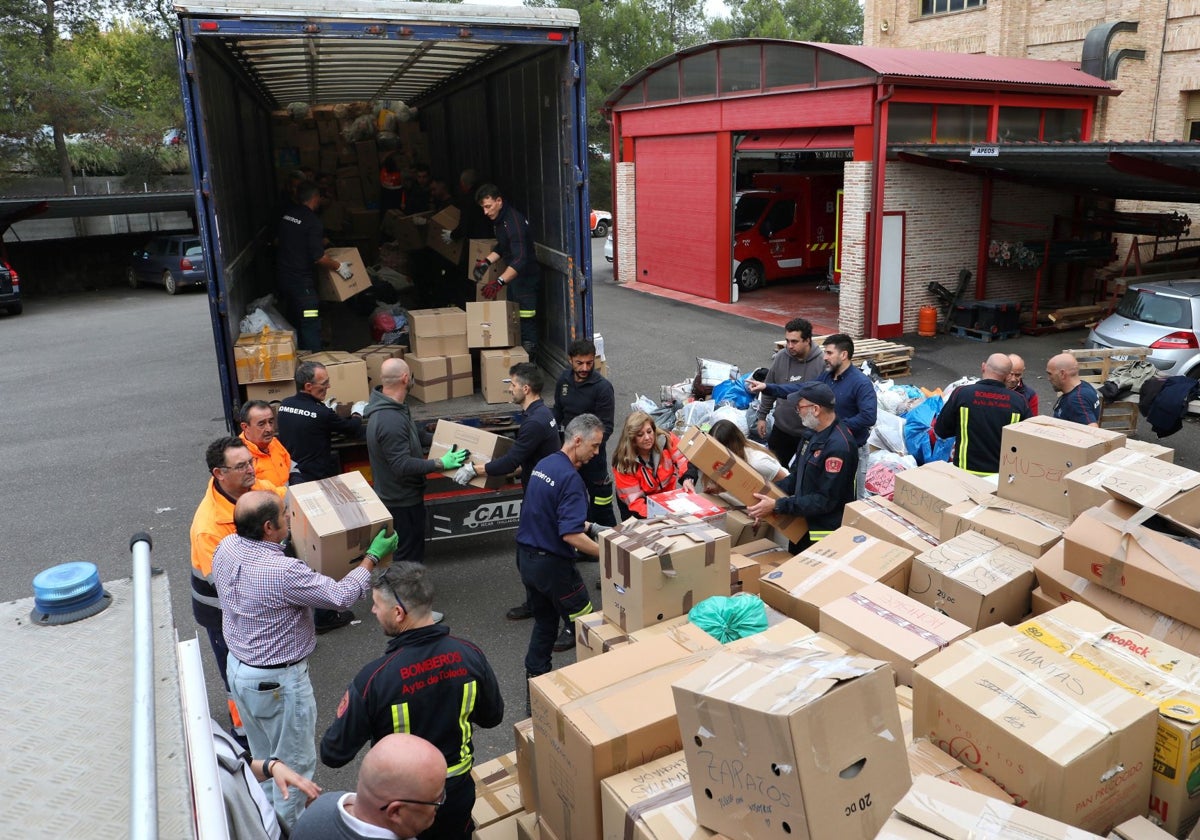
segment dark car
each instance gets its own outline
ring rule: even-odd
[[[176,294],[182,286],[206,284],[207,280],[206,263],[199,238],[195,235],[172,235],[157,237],[149,241],[144,247],[133,252],[126,275],[130,286],[135,289],[142,282],[155,283],[163,286],[169,294]]]
[[[11,315],[17,315],[21,313],[23,308],[20,295],[20,287],[18,274],[4,257],[0,255],[0,308],[4,309]]]

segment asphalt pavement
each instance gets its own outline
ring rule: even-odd
[[[5,424],[0,439],[0,553],[0,596],[10,600],[32,595],[31,580],[40,569],[75,559],[97,563],[102,581],[130,575],[129,538],[142,530],[154,539],[153,561],[170,575],[174,621],[181,639],[196,634],[190,610],[188,528],[208,478],[202,455],[208,442],[225,434],[207,304],[202,292],[168,296],[161,290],[118,288],[64,297],[29,300],[21,317],[0,316],[0,344],[9,363],[0,369]],[[602,239],[593,239],[596,327],[604,336],[610,376],[616,386],[619,425],[637,394],[659,399],[660,386],[692,379],[698,356],[722,360],[749,370],[766,363],[782,330],[758,322],[620,288],[602,254]],[[426,556],[437,588],[437,601],[454,633],[481,646],[498,674],[507,706],[504,724],[475,736],[479,760],[488,760],[513,749],[512,724],[524,716],[523,658],[531,624],[505,621],[504,613],[522,598],[510,533],[431,544]],[[1083,346],[1084,330],[984,344],[950,337],[900,339],[915,348],[912,376],[903,381],[936,389],[964,375],[978,375],[980,362],[993,350],[1022,353],[1045,414],[1054,396],[1042,373],[1046,359],[1063,348]],[[319,638],[311,669],[319,707],[318,736],[331,720],[346,684],[363,664],[382,653],[386,640],[369,610],[369,598],[356,606],[359,622]],[[1200,430],[1190,419],[1181,432],[1163,442],[1177,448],[1176,463],[1200,469]],[[223,719],[223,693],[207,642],[202,643],[210,702],[218,720]],[[339,770],[318,767],[316,780],[327,789],[353,788],[356,764]],[[18,652],[2,651],[0,663],[8,679],[20,679]],[[590,586],[599,576],[596,563],[581,565]],[[574,661],[574,653],[555,654],[556,666]],[[81,678],[87,678],[87,663],[80,663]],[[1156,439],[1143,425],[1143,439]]]

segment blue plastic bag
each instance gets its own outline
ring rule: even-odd
[[[719,406],[723,403],[727,403],[739,409],[745,409],[749,407],[754,399],[746,384],[751,374],[748,374],[738,379],[726,379],[714,386],[711,397],[715,405]]]
[[[932,431],[932,427],[944,405],[943,397],[934,395],[929,397],[905,414],[904,439],[908,453],[913,456],[919,465],[934,461],[951,461],[955,441],[954,437],[943,439],[937,438]]]

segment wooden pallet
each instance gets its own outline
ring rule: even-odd
[[[1019,334],[1019,330],[1015,330],[1000,332],[993,332],[989,330],[981,330],[952,325],[948,330],[948,334],[958,337],[981,342],[990,342],[1014,338]]]
[[[866,360],[873,361],[878,367],[881,375],[887,378],[911,376],[911,364],[915,348],[882,340],[865,338],[854,340],[854,363],[860,363]],[[813,337],[813,346],[821,347],[826,336]],[[773,344],[776,351],[784,348],[785,344],[783,340],[778,340]]]
[[[1072,354],[1078,362],[1080,379],[1098,388],[1108,380],[1111,369],[1130,361],[1145,360],[1149,353],[1148,348],[1138,347],[1122,348],[1066,349],[1062,352]],[[1137,401],[1102,402],[1099,424],[1101,428],[1130,434],[1136,431],[1139,414]]]

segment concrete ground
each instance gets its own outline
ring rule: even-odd
[[[0,318],[0,341],[7,363],[0,370],[6,430],[0,436],[0,553],[0,597],[28,598],[36,571],[70,560],[89,560],[99,565],[102,581],[129,576],[129,536],[145,529],[154,539],[153,562],[169,572],[175,623],[181,638],[194,635],[188,587],[188,526],[207,479],[202,454],[207,443],[224,433],[206,298],[197,292],[170,297],[158,289],[119,289],[27,301],[24,316]],[[781,328],[616,286],[595,239],[596,329],[603,333],[621,421],[638,393],[658,399],[660,386],[693,378],[698,355],[734,363],[747,370],[767,362]],[[511,725],[524,715],[523,660],[530,624],[505,621],[504,612],[521,598],[510,534],[433,544],[428,557],[438,591],[438,603],[456,634],[481,644],[498,674],[508,706],[503,726],[476,735],[478,757],[486,760],[513,749]],[[910,383],[938,388],[965,374],[978,374],[980,362],[993,348],[1024,355],[1045,414],[1054,400],[1043,372],[1046,359],[1063,348],[1081,346],[1084,331],[983,344],[947,337],[903,339],[916,350]],[[344,687],[360,666],[381,653],[386,641],[364,602],[356,607],[360,622],[320,638],[311,666],[319,707],[318,735],[332,718]],[[1200,468],[1200,430],[1190,419],[1182,431],[1164,442],[1177,447],[1177,464]],[[327,789],[353,787],[355,768],[318,768],[317,781]],[[211,702],[219,720],[223,717],[222,692],[206,641],[202,643]],[[20,679],[21,663],[13,651],[3,651],[0,664],[8,679]],[[596,564],[583,565],[590,586],[598,574]],[[574,661],[570,653],[556,656],[556,665]],[[80,663],[80,679],[88,679],[87,663]]]

